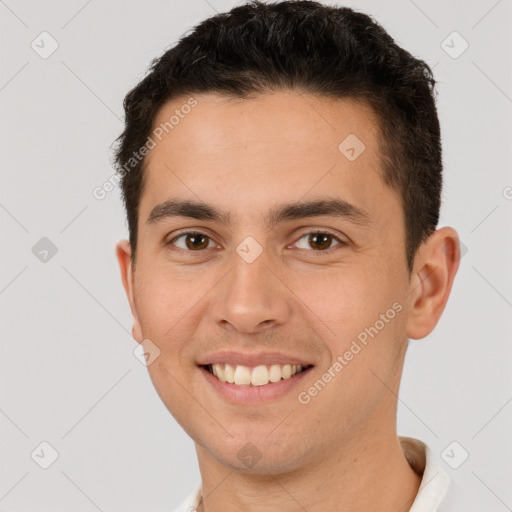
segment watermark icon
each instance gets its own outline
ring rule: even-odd
[[[441,48],[453,59],[457,59],[466,51],[469,46],[469,44],[458,31],[452,31],[441,43]]]
[[[469,454],[465,448],[461,444],[456,441],[453,441],[442,451],[441,456],[446,463],[453,469],[457,469],[469,458]]]
[[[59,455],[56,449],[47,441],[43,441],[33,450],[31,454],[31,458],[43,469],[47,469],[58,459]]]
[[[251,442],[247,442],[237,453],[237,457],[243,464],[249,468],[251,468],[261,459],[262,455],[261,451]]]
[[[397,315],[403,308],[400,302],[396,302],[384,313],[379,315],[379,319],[371,326],[366,328],[357,335],[357,340],[352,340],[351,346],[342,355],[338,355],[335,361],[307,391],[301,391],[297,396],[299,403],[306,405],[333,380],[354,357],[361,352],[362,348],[367,345],[369,335],[372,339]]]
[[[52,259],[58,251],[57,247],[50,239],[46,237],[42,237],[32,248],[32,252],[42,263],[46,263]]]
[[[31,43],[31,48],[43,59],[47,59],[58,49],[59,45],[56,39],[52,35],[45,31],[42,31]]]
[[[503,196],[508,200],[512,200],[512,186],[508,186],[503,189]]]
[[[256,260],[263,251],[263,249],[261,246],[252,236],[247,237],[237,246],[236,251],[240,256],[246,263],[251,263]]]
[[[157,345],[149,339],[144,339],[141,343],[137,345],[133,351],[133,353],[137,360],[146,367],[152,364],[159,356],[161,352]]]
[[[364,143],[354,134],[350,134],[339,144],[338,149],[349,161],[355,161],[364,151],[366,147]]]

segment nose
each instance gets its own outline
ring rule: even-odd
[[[257,259],[248,263],[235,252],[233,256],[231,270],[225,278],[219,283],[221,287],[212,307],[213,318],[216,324],[226,329],[248,334],[255,333],[274,328],[285,323],[291,314],[291,293],[288,287],[283,283],[282,278],[276,270],[269,268],[271,264],[264,251]]]

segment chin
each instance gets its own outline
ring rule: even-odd
[[[233,471],[255,475],[276,475],[293,471],[299,469],[304,463],[304,447],[298,446],[289,435],[274,439],[268,437],[269,429],[258,436],[252,435],[241,435],[231,438],[228,434],[221,440],[217,439],[210,444],[201,444],[198,454],[200,457],[203,450],[207,452],[206,456],[215,458],[219,463]]]

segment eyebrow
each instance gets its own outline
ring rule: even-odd
[[[323,199],[305,202],[295,202],[282,204],[271,208],[264,219],[266,227],[271,228],[282,222],[318,216],[326,216],[345,219],[361,227],[372,227],[372,219],[367,211],[340,198],[327,198]],[[146,224],[153,225],[164,219],[176,217],[182,217],[208,221],[218,221],[227,225],[231,224],[231,214],[208,204],[189,200],[171,199],[155,206],[146,220]]]

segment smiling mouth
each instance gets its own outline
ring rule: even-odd
[[[312,365],[305,365],[285,364],[261,365],[254,367],[250,367],[242,365],[218,364],[210,364],[201,366],[222,382],[232,384],[238,386],[263,386],[289,379],[298,374],[312,367]]]

